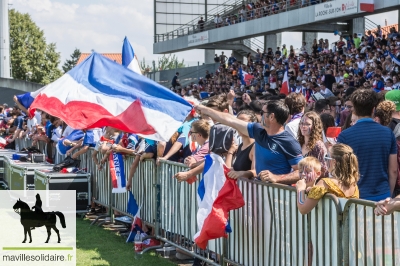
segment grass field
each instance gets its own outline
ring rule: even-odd
[[[90,223],[89,220],[84,220],[77,218],[76,222],[77,250],[77,266],[87,266],[91,265],[96,266],[127,266],[131,265],[138,266],[152,266],[150,265],[161,266],[176,265],[168,260],[164,259],[153,253],[145,253],[142,258],[138,260],[135,259],[133,247],[133,243],[125,243],[125,239],[114,232],[95,226],[89,227]]]

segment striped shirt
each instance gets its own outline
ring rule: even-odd
[[[375,199],[379,198],[384,199],[390,191],[390,188],[388,172],[389,156],[392,154],[397,154],[397,147],[394,135],[390,129],[375,122],[370,118],[364,118],[357,121],[355,125],[344,131],[338,136],[338,142],[348,145],[351,147],[358,158],[359,165],[360,177],[358,184],[361,199]]]

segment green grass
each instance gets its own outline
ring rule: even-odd
[[[125,238],[116,234],[116,233],[97,226],[91,226],[89,229],[90,221],[86,219],[84,220],[77,218],[76,223],[76,231],[77,241],[76,245],[77,249],[77,266],[87,266],[91,265],[96,266],[127,266],[131,265],[138,266],[153,266],[176,265],[168,260],[161,258],[153,252],[144,254],[142,258],[138,260],[135,259],[135,253],[133,249],[133,243],[125,243]]]

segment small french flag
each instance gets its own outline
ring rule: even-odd
[[[132,47],[127,37],[125,37],[122,49],[122,65],[135,72],[141,75],[142,75],[142,72],[139,63]]]
[[[280,92],[282,94],[288,95],[290,93],[289,86],[287,71],[285,71],[283,80],[282,85]]]
[[[360,0],[360,11],[371,12],[375,11],[374,10],[374,0]]]

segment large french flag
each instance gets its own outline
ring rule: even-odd
[[[375,11],[374,10],[374,0],[360,0],[360,11],[371,12]]]
[[[16,96],[19,103],[27,109],[29,109],[31,105],[36,97],[45,87],[42,88],[36,91],[18,95]]]
[[[203,177],[198,188],[198,206],[197,221],[199,230],[194,237],[195,242],[201,249],[205,249],[209,240],[221,237],[227,237],[228,217],[228,211],[240,208],[244,206],[244,200],[236,180],[227,177],[227,174],[230,170],[224,163],[221,157],[215,154],[210,154],[205,157],[205,163]]]
[[[110,126],[126,132],[139,134],[148,139],[167,141],[180,126],[192,109],[192,105],[183,98],[153,81],[128,69],[121,65],[94,52],[87,59],[57,80],[44,88],[35,99],[31,107],[42,110],[65,121],[69,126],[75,129],[86,129],[99,127]]]
[[[280,92],[282,94],[288,95],[290,92],[288,79],[287,70],[286,70],[284,74],[284,76],[281,89]]]
[[[142,73],[139,62],[138,61],[133,49],[127,37],[126,36],[123,43],[122,52],[122,65],[141,75],[142,75]]]

